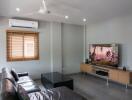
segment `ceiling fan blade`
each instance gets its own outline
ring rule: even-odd
[[[59,17],[64,18],[64,16],[60,14],[54,13],[49,13],[49,15]]]
[[[40,8],[38,12],[41,13],[46,13],[47,12],[47,8],[45,0],[42,0],[42,6]]]
[[[38,13],[39,12],[29,12],[31,13],[20,14],[20,16],[26,17],[31,16]]]
[[[47,10],[47,8],[45,0],[42,1],[42,2],[44,10],[48,11]]]

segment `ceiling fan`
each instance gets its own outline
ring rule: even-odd
[[[38,12],[43,14],[45,13],[49,13],[51,12],[47,10],[46,1],[44,0],[42,0],[42,5],[39,10]]]
[[[60,14],[54,13],[49,10],[48,9],[46,4],[46,0],[42,0],[42,3],[38,11],[33,12],[25,14],[23,15],[26,16],[30,16],[36,14],[42,14],[43,15],[48,14],[52,16],[61,17],[63,18],[64,16]]]

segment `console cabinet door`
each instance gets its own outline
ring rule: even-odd
[[[109,73],[109,79],[113,80],[114,81],[118,81],[118,71],[116,70],[110,70]]]
[[[129,77],[130,79],[129,72],[121,71],[117,72],[119,73],[118,81],[121,83],[125,84],[129,84],[130,83],[129,80],[130,80]]]
[[[93,68],[91,64],[90,66],[88,63],[87,67],[87,71],[88,73],[92,73],[93,72]]]
[[[81,72],[84,72],[91,73],[93,68],[92,65],[86,64],[81,64],[80,67]]]
[[[86,64],[81,64],[80,67],[81,72],[86,72],[87,66]]]

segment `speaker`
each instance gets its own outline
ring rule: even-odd
[[[85,59],[85,64],[88,64],[89,63],[89,59]]]
[[[124,65],[123,70],[124,71],[126,71],[126,67]]]

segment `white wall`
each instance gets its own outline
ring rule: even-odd
[[[52,34],[51,38],[52,37],[51,41],[52,40],[51,44],[52,42],[51,46],[52,45],[51,51],[52,51],[51,57],[53,60],[53,65],[52,69],[53,71],[62,72],[62,48],[61,33],[61,24],[59,23],[52,23],[51,26],[52,24],[51,29],[52,27],[51,31],[52,30],[51,34],[52,32],[51,36]],[[52,60],[51,61],[52,63]]]
[[[51,72],[53,71],[62,72],[62,62],[64,67],[66,73],[75,73],[80,71],[80,62],[82,62],[83,58],[83,27],[78,25],[63,24],[55,22],[45,22],[43,21],[39,22],[39,29],[37,30],[21,28],[9,28],[8,25],[8,19],[4,18],[0,18],[0,72],[3,67],[8,67],[9,69],[14,68],[15,68],[17,72],[29,72],[30,75],[35,79],[41,78],[40,77],[41,73]],[[34,31],[38,31],[39,33],[39,44],[40,44],[39,48],[40,56],[40,60],[26,61],[7,62],[6,57],[6,30],[8,29],[27,30]],[[62,53],[64,59],[62,60]],[[62,48],[62,44],[63,46],[64,44],[63,49]]]
[[[63,72],[66,74],[68,74],[80,72],[80,64],[83,60],[83,26],[77,25],[73,25],[63,24],[62,27],[62,51],[63,51],[62,53],[63,57],[62,55],[63,59],[62,61],[63,63]]]
[[[116,43],[120,44],[120,50],[121,60],[120,58],[121,62],[121,66],[126,66],[127,68],[132,70],[132,15],[127,16],[115,18],[101,23],[100,23],[92,25],[88,25],[87,28],[87,34],[86,34],[87,36],[86,45],[88,49],[88,44],[97,43]],[[89,50],[87,49],[86,49],[87,51]],[[88,58],[88,53],[87,56]]]
[[[30,30],[32,31],[36,31],[40,32],[39,35],[39,41],[40,47],[39,45],[40,51],[40,60],[28,61],[23,61],[11,62],[7,62],[6,57],[6,30],[9,29],[14,29],[14,28],[8,28],[8,20],[3,18],[0,18],[0,70],[4,67],[12,68],[12,67],[16,69],[16,71],[20,72],[24,72],[25,71],[29,72],[32,77],[36,79],[36,78],[40,78],[41,73],[51,72],[52,71],[56,71],[61,72],[62,65],[60,64],[62,63],[61,60],[62,59],[61,52],[61,23],[42,22],[40,22],[39,29],[37,30]],[[21,30],[28,30],[26,29],[19,29]],[[18,29],[20,28],[16,28],[15,29]],[[53,59],[52,57],[53,54]]]

